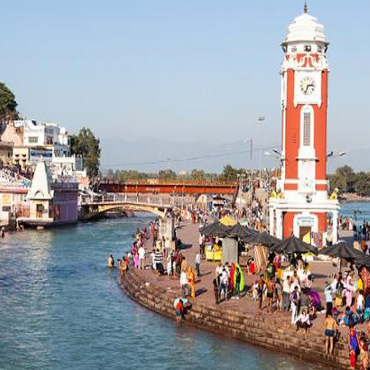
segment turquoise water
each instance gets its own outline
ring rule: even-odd
[[[370,221],[370,204],[366,202],[355,202],[351,203],[345,203],[341,205],[341,209],[340,214],[346,217],[350,217],[354,220],[358,219],[357,220],[358,223],[362,223],[363,220]]]
[[[183,325],[177,327],[173,321],[157,315],[139,306],[126,297],[119,285],[116,271],[109,271],[106,267],[106,260],[111,251],[117,259],[130,246],[132,232],[148,219],[110,220],[83,224],[73,227],[42,231],[27,231],[6,235],[5,239],[0,240],[0,370],[21,369],[71,369],[75,370],[118,369],[251,369],[265,370],[318,369],[287,357],[238,342],[221,338]]]

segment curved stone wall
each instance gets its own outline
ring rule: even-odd
[[[292,325],[282,323],[272,317],[267,319],[262,317],[248,315],[247,312],[243,314],[226,309],[221,306],[215,307],[207,307],[202,304],[195,302],[184,318],[186,322],[201,329],[217,333],[221,335],[234,338],[268,349],[289,354],[306,362],[324,364],[326,368],[341,369],[348,369],[349,359],[346,343],[340,342],[336,344],[334,356],[325,356],[324,336],[317,337],[309,332],[305,335],[296,332]],[[175,320],[175,312],[173,306],[174,299],[178,297],[175,293],[146,282],[135,271],[128,271],[121,278],[121,285],[130,298],[148,309],[171,318]]]

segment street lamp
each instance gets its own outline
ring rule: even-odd
[[[284,161],[285,159],[282,154],[282,153],[277,150],[278,149],[273,148],[272,151],[272,153],[268,151],[265,151],[264,154],[266,156],[270,156],[275,158],[281,161]]]
[[[333,152],[335,151],[330,151],[327,155],[326,157],[328,158],[332,158],[341,157],[346,155],[346,152],[342,151],[338,153]]]
[[[261,126],[262,128],[262,123],[264,123],[266,118],[263,116],[261,116],[257,118],[257,124]],[[261,170],[262,166],[261,161],[261,154],[262,148],[260,148],[259,151],[259,167],[260,177],[261,175]],[[263,140],[263,135],[261,135],[261,136]],[[260,134],[262,133],[261,131]]]

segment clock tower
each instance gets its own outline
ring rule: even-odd
[[[315,17],[309,15],[305,4],[303,14],[295,18],[293,22],[288,29],[287,35],[282,44],[284,55],[281,71],[282,146],[281,161],[281,176],[278,182],[277,193],[270,200],[270,232],[279,237],[288,237],[293,234],[309,242],[319,241],[328,237],[328,232],[336,242],[337,236],[337,220],[339,206],[335,196],[328,198],[328,186],[326,170],[327,154],[327,120],[328,98],[328,78],[329,70],[327,56],[328,43],[325,38],[324,28]],[[328,226],[328,213],[331,221],[332,226]]]

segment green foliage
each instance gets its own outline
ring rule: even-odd
[[[356,174],[356,180],[354,184],[354,189],[357,195],[364,196],[370,196],[370,173],[361,172]]]
[[[93,133],[90,129],[83,127],[77,135],[71,137],[71,150],[72,154],[79,155],[83,155],[83,164],[87,171],[88,176],[97,176],[99,171],[100,159],[101,152],[100,145],[100,140],[95,137]]]
[[[177,177],[176,173],[172,170],[171,169],[168,169],[164,170],[160,170],[158,173],[158,178],[161,180],[175,180]]]
[[[363,172],[355,173],[351,167],[347,165],[339,167],[334,174],[328,176],[330,183],[330,187],[332,192],[337,187],[340,193],[355,193],[361,196],[370,196],[370,173]]]
[[[10,120],[18,119],[19,115],[17,109],[16,110],[17,106],[18,105],[16,101],[15,96],[13,93],[4,83],[0,82],[0,121],[3,122],[7,122]]]
[[[224,167],[223,172],[220,174],[219,179],[219,180],[226,181],[236,181],[238,178],[238,174],[239,176],[241,175],[245,176],[246,174],[246,170],[241,168],[240,169],[234,168],[229,164],[225,166]]]
[[[143,180],[151,178],[155,178],[156,176],[157,175],[153,174],[141,172],[134,170],[117,170],[115,173],[114,179],[116,179],[122,182],[124,182],[128,180]],[[108,170],[108,174],[109,172],[111,170]]]
[[[198,181],[202,181],[206,180],[206,174],[204,170],[201,170],[193,169],[190,174],[190,178],[193,180]]]

